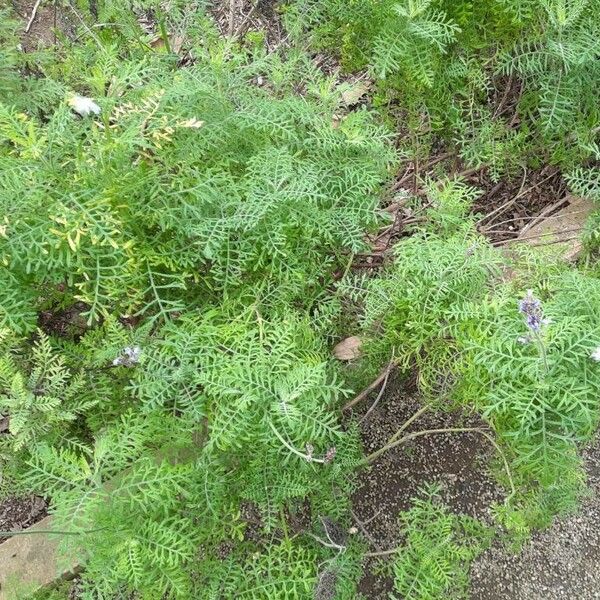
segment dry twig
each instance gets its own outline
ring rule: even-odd
[[[377,388],[377,386],[387,379],[391,370],[395,367],[397,363],[393,361],[386,366],[374,381],[370,384],[361,392],[354,398],[348,402],[342,407],[342,411],[346,411],[354,406],[364,399],[370,392]]]
[[[566,196],[554,203],[544,208],[535,219],[532,220],[522,228],[519,234],[522,235],[528,231],[538,223],[544,219],[553,212],[564,205],[568,201],[568,197]]]
[[[25,33],[28,33],[36,17],[38,9],[41,3],[41,0],[36,0],[36,1],[32,9],[31,15],[25,28]]]
[[[359,421],[359,424],[365,421],[376,407],[384,393],[387,385],[388,380],[394,364],[394,355],[395,353],[393,349],[392,353],[392,357],[387,367],[385,377],[382,384],[379,392],[375,400],[366,412]]]

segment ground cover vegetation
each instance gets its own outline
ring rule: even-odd
[[[480,415],[486,428],[470,428],[493,444],[493,472],[507,492],[487,525],[443,507],[436,487],[427,487],[398,521],[405,542],[383,554],[398,598],[460,598],[467,593],[469,564],[496,536],[517,547],[535,528],[547,526],[556,514],[573,509],[586,487],[579,450],[595,433],[600,413],[600,300],[596,216],[587,229],[585,254],[577,266],[565,265],[555,254],[518,248],[508,254],[479,232],[473,206],[482,193],[459,175],[415,176],[415,190],[393,189],[400,167],[444,152],[458,158],[465,169],[487,168],[495,182],[547,164],[560,169],[572,192],[600,199],[598,103],[600,28],[599,0],[375,1],[293,0],[278,7],[289,36],[277,51],[266,51],[259,30],[222,35],[204,2],[105,2],[63,4],[76,22],[73,35],[59,34],[56,44],[24,52],[18,43],[24,25],[9,8],[0,14],[0,149],[0,415],[9,425],[0,438],[1,494],[36,493],[48,498],[63,555],[83,557],[80,598],[358,598],[364,556],[377,554],[352,523],[351,498],[360,471],[412,436],[402,430],[371,456],[362,451],[357,420],[343,417],[342,406],[390,361],[403,373],[417,373],[425,411],[461,410]],[[396,239],[385,266],[362,275],[353,267],[356,256],[371,250],[368,236],[391,224],[383,207],[399,199],[420,216]],[[362,357],[346,367],[331,357],[331,346],[350,333],[363,339]],[[357,72],[373,81],[370,102],[345,101]],[[338,58],[340,69],[328,75],[311,58],[321,50]],[[69,315],[57,329],[40,316]]]

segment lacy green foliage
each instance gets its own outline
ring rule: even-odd
[[[401,595],[391,597],[421,600],[442,600],[446,598],[458,599],[467,598],[470,564],[485,548],[491,538],[491,531],[478,521],[465,515],[453,515],[441,502],[439,496],[439,488],[433,486],[424,490],[423,497],[414,499],[412,508],[400,515],[401,526],[405,535],[405,543],[398,553],[393,563],[394,591]]]
[[[297,0],[289,12],[291,21],[300,20],[312,34],[314,44],[340,53],[344,65],[350,70],[367,68],[378,81],[385,98],[392,96],[409,115],[408,125],[419,135],[424,129],[446,136],[448,131],[469,166],[490,165],[496,177],[514,171],[519,162],[538,161],[540,155],[567,168],[598,156],[598,125],[597,87],[600,76],[597,63],[600,3],[596,0],[546,0],[542,2],[513,0],[402,0],[352,2]],[[493,93],[497,103],[503,95],[503,86],[519,81],[518,126],[505,119],[503,102],[489,110]]]
[[[10,270],[0,302],[0,318],[22,332],[33,329],[36,292],[41,286],[66,282],[80,300],[89,303],[89,323],[116,311],[161,319],[215,296],[245,294],[253,287],[271,302],[311,297],[320,278],[333,271],[335,253],[362,248],[362,230],[375,224],[376,193],[394,157],[383,132],[365,111],[351,114],[338,129],[333,127],[333,107],[324,107],[309,96],[275,95],[246,81],[252,70],[239,62],[225,65],[208,57],[194,66],[173,72],[168,57],[156,54],[122,56],[119,46],[76,49],[66,62],[54,66],[54,76],[66,89],[91,90],[102,108],[100,119],[75,117],[65,103],[57,102],[39,118],[37,112],[45,108],[34,103],[25,112],[7,104],[0,105],[0,161],[2,165],[0,205],[5,213],[0,241],[0,258]],[[76,57],[83,63],[76,77],[69,62]]]
[[[17,27],[16,21],[12,20],[10,11],[6,9],[0,10],[0,39],[3,43],[3,51],[0,57],[0,80],[2,83],[2,88],[0,91],[0,98],[3,100],[16,92],[20,87],[20,82],[18,73],[15,68],[19,61],[17,48],[18,40],[16,33]]]
[[[72,373],[65,363],[64,358],[53,350],[47,336],[38,331],[38,339],[34,344],[30,355],[26,358],[17,354],[14,349],[17,345],[15,341],[10,339],[9,331],[1,331],[0,336],[1,349],[0,364],[0,414],[6,414],[9,418],[8,436],[1,436],[0,441],[3,449],[9,449],[16,454],[25,446],[34,443],[40,439],[51,439],[65,433],[64,429],[74,422],[80,415],[84,415],[100,402],[102,391],[99,386],[90,385],[91,379],[82,371]]]
[[[332,518],[346,527],[361,446],[355,426],[342,427],[336,408],[349,391],[330,360],[331,332],[361,309],[368,357],[387,362],[392,351],[403,367],[418,365],[424,392],[478,408],[496,431],[510,461],[520,493],[497,513],[511,531],[522,534],[572,503],[582,484],[577,449],[596,427],[597,367],[589,356],[598,343],[598,281],[590,275],[568,275],[538,263],[530,267],[532,281],[553,321],[538,339],[519,344],[525,326],[516,306],[523,282],[502,285],[496,280],[502,260],[476,232],[468,214],[478,193],[459,179],[427,184],[426,226],[398,244],[395,263],[382,278],[358,281],[348,313],[348,283],[334,287],[334,278],[365,245],[365,231],[378,226],[378,194],[397,157],[386,131],[366,108],[341,112],[341,88],[298,51],[264,54],[258,33],[244,47],[219,37],[198,3],[103,0],[92,4],[99,22],[92,28],[83,9],[69,8],[82,25],[75,43],[64,37],[60,47],[19,52],[16,23],[0,18],[0,40],[7,49],[0,59],[0,413],[8,417],[9,433],[1,436],[3,481],[50,497],[63,552],[83,559],[82,598],[305,598],[355,600],[361,571],[360,550],[350,541],[326,544],[319,525]],[[590,94],[598,77],[593,59],[597,0],[545,1],[542,13],[534,0],[433,0],[322,2],[302,1],[287,7],[328,44],[340,44],[347,67],[368,66],[414,125],[425,114],[435,134],[448,124],[463,158],[471,165],[488,164],[495,177],[518,166],[535,130],[550,144],[554,160],[576,165],[597,154]],[[395,561],[396,589],[462,591],[470,551],[457,538],[479,542],[486,536],[474,522],[445,512],[430,494],[405,517],[408,551]],[[524,84],[521,125],[513,130],[487,106],[498,65]],[[88,330],[77,337],[36,332],[39,311],[65,310],[78,301],[85,303]],[[596,170],[573,168],[569,181],[574,191],[596,195]],[[94,98],[101,110],[99,115],[77,116],[67,102],[73,92]],[[560,116],[565,101],[548,95],[559,73],[558,94],[579,94],[566,131]],[[185,59],[170,52],[170,42],[177,33],[185,34]],[[161,44],[139,26],[142,14],[150,15]],[[288,522],[297,511],[309,522],[292,532]]]
[[[188,577],[182,567],[193,559],[199,542],[211,534],[210,515],[198,509],[197,516],[203,518],[204,527],[193,527],[191,507],[187,504],[194,496],[199,497],[199,477],[204,472],[199,464],[175,465],[153,458],[149,451],[172,436],[185,434],[180,424],[164,418],[147,419],[128,413],[105,434],[97,437],[92,447],[62,448],[42,443],[33,448],[27,480],[32,489],[50,496],[55,507],[53,526],[58,533],[67,532],[62,538],[61,545],[66,556],[88,557],[84,562],[86,570],[82,585],[89,590],[85,597],[110,596],[121,588],[131,591],[137,590],[149,597],[157,597],[167,592],[184,597],[189,587]]]
[[[367,283],[366,300],[365,325],[386,333],[383,338],[375,338],[371,345],[374,351],[389,353],[389,346],[396,349],[396,358],[405,369],[414,364],[421,368],[422,389],[430,389],[434,394],[443,393],[446,384],[444,375],[456,352],[452,339],[452,333],[462,310],[475,297],[480,297],[485,294],[485,288],[493,261],[493,255],[483,240],[469,228],[465,229],[447,240],[432,234],[415,235],[398,247],[396,256],[397,266],[387,278]]]
[[[149,46],[150,37],[139,26],[140,3],[98,2],[102,27],[81,30],[80,42],[25,55],[15,49],[2,58],[0,77],[15,88],[0,97],[0,279],[0,323],[8,332],[1,351],[0,408],[9,416],[10,432],[1,441],[14,455],[2,456],[3,479],[49,497],[63,552],[84,561],[83,598],[134,596],[142,598],[311,597],[322,565],[329,564],[339,577],[339,598],[354,598],[359,566],[356,560],[336,561],[312,540],[277,543],[288,512],[303,507],[315,515],[346,519],[360,448],[356,430],[341,427],[335,408],[348,392],[331,365],[324,335],[341,310],[328,289],[334,271],[365,246],[364,231],[378,224],[377,193],[397,157],[386,132],[366,110],[335,120],[341,92],[300,54],[252,56],[217,38],[203,15],[186,2],[154,14],[160,31],[185,29],[195,60],[183,67],[169,50]],[[39,312],[70,308],[77,300],[86,304],[87,331],[72,337],[38,333],[33,350],[23,335],[35,332]],[[99,115],[77,116],[67,102],[72,92],[94,98],[102,110]],[[259,514],[253,541],[240,507],[249,505]],[[3,24],[0,37],[16,44],[11,25]],[[209,572],[211,584],[204,589],[197,583]],[[301,77],[304,95],[293,92]],[[230,561],[225,559],[229,545],[236,546]],[[255,85],[259,73],[270,85]]]
[[[385,1],[379,2],[369,0],[365,2],[333,0],[325,2],[314,2],[310,1],[299,3],[294,9],[308,24],[316,27],[317,41],[328,46],[335,44],[340,33],[344,36],[341,48],[345,62],[354,69],[368,65],[375,75],[381,78],[391,75],[399,75],[418,87],[430,87],[441,66],[442,57],[450,43],[455,40],[460,28],[457,23],[448,18],[447,13],[431,0],[410,0],[406,2]]]
[[[396,246],[394,264],[386,277],[366,281],[358,295],[364,297],[363,326],[376,332],[369,344],[371,353],[382,362],[395,348],[395,357],[404,369],[416,364],[420,369],[422,388],[435,394],[444,393],[449,365],[455,359],[456,351],[452,339],[452,334],[464,311],[475,298],[484,298],[490,275],[497,273],[499,261],[484,239],[474,232],[471,224],[463,218],[477,192],[459,181],[449,181],[441,189],[431,185],[430,196],[436,208],[430,211],[430,231],[417,232]]]
[[[359,553],[354,549],[339,551],[326,549],[317,544],[300,546],[287,537],[274,541],[268,546],[252,553],[242,544],[226,551],[226,555],[220,560],[213,558],[205,561],[197,567],[192,597],[209,600],[224,598],[250,598],[258,600],[265,598],[283,598],[325,600],[359,600],[364,597],[357,592],[357,583],[362,572]]]
[[[446,397],[465,406],[476,407],[493,428],[506,450],[517,480],[519,495],[509,507],[498,511],[518,529],[547,524],[552,515],[574,506],[584,481],[578,450],[595,432],[599,415],[600,370],[593,354],[600,345],[599,280],[592,275],[552,267],[549,263],[515,266],[529,276],[517,275],[512,282],[501,282],[497,268],[502,258],[472,231],[470,224],[455,225],[455,233],[447,230],[444,238],[428,232],[418,233],[398,244],[396,251],[397,260],[386,277],[366,283],[365,324],[373,337],[366,348],[382,362],[394,349],[394,356],[404,368],[414,363],[419,367],[421,387],[433,397]],[[519,309],[519,300],[524,296],[523,283],[537,289],[545,320],[536,331],[528,327]],[[451,222],[442,213],[437,222]],[[463,189],[464,202],[468,203],[468,197]]]
[[[562,0],[545,0],[542,4],[543,26],[534,30],[525,40],[518,40],[512,49],[500,58],[501,67],[505,72],[518,75],[524,84],[525,93],[521,104],[524,114],[534,114],[537,130],[549,141],[554,142],[554,160],[568,159],[571,153],[576,159],[599,155],[596,141],[598,118],[597,86],[600,76],[597,58],[600,47],[600,3],[596,0],[576,0],[569,2]]]
[[[163,335],[145,348],[140,367],[136,369],[130,387],[133,394],[140,399],[146,411],[166,410],[181,413],[195,419],[204,419],[210,433],[206,442],[206,453],[226,458],[227,465],[235,462],[244,497],[262,507],[267,524],[277,517],[278,507],[287,500],[304,497],[310,492],[324,500],[331,495],[331,482],[359,460],[353,446],[355,437],[343,434],[332,411],[345,391],[335,379],[322,355],[321,341],[313,335],[307,323],[289,321],[261,322],[257,328],[241,315],[237,320],[225,320],[216,313],[211,313],[202,318],[184,319],[163,329]],[[335,447],[338,453],[332,465],[319,465],[306,460],[308,445],[312,446],[315,458],[322,459],[330,448]],[[345,500],[337,503],[337,509],[342,510]],[[328,502],[332,510],[336,503]]]
[[[63,404],[47,414],[42,408],[29,409],[27,426],[37,428],[38,437],[23,439],[21,481],[29,489],[51,497],[57,532],[66,532],[61,543],[64,553],[86,557],[83,582],[91,597],[99,590],[108,595],[124,589],[152,599],[166,593],[182,598],[190,597],[191,573],[206,566],[196,553],[201,546],[207,560],[231,539],[242,540],[246,522],[240,518],[239,504],[250,501],[260,511],[260,530],[267,534],[281,526],[281,510],[308,499],[315,513],[342,518],[347,512],[354,470],[360,459],[356,433],[344,433],[334,416],[333,408],[344,391],[324,362],[320,340],[314,336],[308,323],[293,320],[256,323],[243,314],[233,321],[215,310],[201,317],[183,317],[155,332],[147,326],[131,333],[113,320],[87,334],[80,342],[63,342],[64,359],[56,356],[44,336],[35,356],[37,386],[42,372],[50,372],[60,388]],[[86,409],[86,428],[81,432],[65,429],[60,436],[48,434],[46,420],[55,423],[71,405],[66,364],[84,360],[88,370],[84,388],[78,387],[76,408],[90,396],[104,405]],[[115,364],[126,347],[140,347],[140,353],[134,362]],[[98,374],[109,378],[108,393],[97,396],[93,383]],[[12,405],[8,408],[11,419],[20,415]],[[302,589],[313,584],[310,577],[301,582]],[[275,574],[269,585],[278,590]],[[9,439],[20,439],[18,430]]]
[[[586,168],[588,169],[581,168],[576,170],[566,176],[565,178],[573,192],[581,196],[600,202],[600,168],[596,167]]]
[[[199,598],[247,598],[253,600],[261,600],[265,598],[287,598],[299,600],[312,597],[312,592],[315,585],[317,554],[309,549],[295,546],[288,542],[270,545],[267,551],[257,556],[249,557],[245,563],[238,563],[233,560],[225,561],[225,565],[216,565],[208,583],[209,591],[202,585]]]

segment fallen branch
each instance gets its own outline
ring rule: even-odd
[[[234,39],[239,41],[245,33],[249,26],[250,26],[250,22],[257,10],[259,6],[260,0],[257,0],[236,30],[233,36]]]
[[[500,214],[510,207],[523,195],[534,188],[530,188],[524,192],[523,189],[526,180],[527,174],[527,170],[528,169],[524,168],[523,178],[520,186],[519,191],[516,195],[511,198],[503,203],[495,209],[489,213],[480,218],[476,225],[478,225],[489,219],[491,217],[499,213]]]
[[[386,380],[389,375],[390,371],[397,366],[397,361],[392,361],[383,370],[374,381],[370,384],[354,398],[348,402],[342,407],[342,411],[345,411],[351,408],[357,404],[367,396],[371,392],[378,387],[379,384]]]
[[[372,552],[368,552],[363,554],[364,557],[378,557],[390,555],[399,552],[402,548],[399,546],[392,549],[380,551]]]
[[[491,245],[495,247],[502,246],[518,242],[528,242],[532,240],[543,238],[554,238],[541,244],[536,244],[536,246],[545,245],[549,245],[573,240],[579,238],[579,235],[566,238],[555,238],[560,232],[560,235],[568,233],[581,233],[581,227],[577,227],[563,230],[559,232],[546,231],[539,234],[522,237],[513,238],[506,240],[501,240],[496,242],[492,242]]]
[[[498,227],[502,225],[519,221],[530,221],[539,219],[542,214],[537,214],[539,215],[523,216],[516,217],[502,221],[493,225],[494,227]],[[566,215],[560,214],[549,215],[543,216],[545,221],[551,219],[561,218]],[[586,210],[576,210],[568,213],[566,216],[570,216],[574,215],[589,212]],[[494,232],[503,231],[494,229],[484,228],[483,232],[486,233]],[[511,231],[509,233],[521,233],[522,235],[523,230],[519,231],[521,232]],[[491,225],[487,227],[493,227]]]
[[[234,25],[235,15],[237,11],[237,0],[230,0],[229,5],[228,25],[227,32],[227,36],[231,38],[234,32]]]
[[[519,235],[523,236],[523,235],[537,224],[546,218],[546,217],[559,208],[561,208],[564,204],[568,202],[568,196],[564,196],[564,197],[552,204],[544,208],[535,219],[533,219],[520,230]]]
[[[548,180],[557,175],[558,171],[555,171],[548,176],[526,189],[523,189],[527,173],[525,169],[524,176],[518,193],[513,197],[502,204],[494,210],[480,218],[476,225],[478,225],[489,219],[491,217],[499,213],[505,212],[509,208],[515,204],[518,199],[532,191]],[[485,231],[486,227],[482,229]]]
[[[36,17],[38,9],[41,3],[41,0],[36,0],[36,1],[32,9],[31,15],[25,28],[25,33],[28,33]]]

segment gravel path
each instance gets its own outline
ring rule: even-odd
[[[600,437],[584,454],[591,494],[584,501],[576,514],[557,520],[551,528],[536,534],[519,555],[512,555],[495,546],[482,555],[474,564],[471,571],[471,600],[591,600],[600,599]]]

